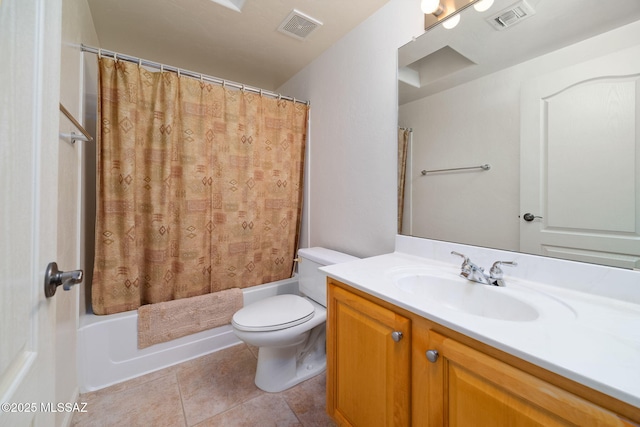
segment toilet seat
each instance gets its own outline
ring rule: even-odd
[[[279,330],[295,326],[304,323],[313,317],[315,309],[308,299],[296,295],[286,294],[266,298],[242,308],[233,315],[232,321],[232,325],[239,330],[244,331],[272,331]]]

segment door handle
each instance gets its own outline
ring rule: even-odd
[[[58,286],[63,285],[63,289],[66,291],[70,290],[73,285],[80,283],[83,279],[83,270],[76,270],[65,272],[59,270],[56,262],[52,262],[47,267],[45,272],[44,287],[45,294],[47,298],[54,296]]]
[[[523,215],[523,219],[528,222],[530,222],[534,220],[536,218],[540,218],[540,219],[544,218],[540,216],[536,216],[531,213],[526,213]]]

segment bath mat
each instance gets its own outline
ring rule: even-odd
[[[144,305],[138,308],[138,348],[142,349],[152,345],[172,340],[184,336],[230,323],[234,313],[243,307],[243,292],[238,287],[205,295],[153,304]]]

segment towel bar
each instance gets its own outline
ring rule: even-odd
[[[490,164],[483,164],[483,165],[468,167],[452,168],[433,170],[422,170],[420,174],[425,175],[428,173],[442,172],[451,171],[467,170],[476,169],[488,170],[492,167],[491,166]]]
[[[82,134],[83,135],[79,135],[72,132],[68,134],[59,133],[61,138],[70,138],[72,143],[75,143],[76,140],[80,140],[84,141],[89,142],[93,141],[93,138],[84,128],[73,116],[63,105],[61,102],[59,106],[61,112],[65,115]]]

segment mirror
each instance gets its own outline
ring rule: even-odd
[[[438,24],[398,50],[399,127],[411,129],[406,164],[401,234],[629,268],[640,268],[640,133],[638,128],[640,97],[640,66],[630,64],[630,50],[640,47],[640,3],[635,0],[619,0],[613,4],[589,0],[496,0],[490,9],[482,13],[469,6],[460,12],[461,22],[450,31]],[[606,98],[593,117],[588,108],[597,97]],[[626,240],[621,249],[610,247],[611,240]],[[614,71],[608,69],[614,55],[617,59]],[[617,224],[604,223],[612,218]],[[571,140],[573,146],[562,145]]]

